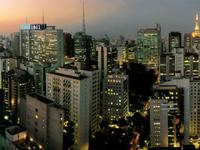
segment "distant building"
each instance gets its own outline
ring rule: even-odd
[[[156,69],[156,71],[159,67],[159,57],[161,50],[161,29],[159,25],[158,25],[154,28],[140,29],[137,33],[137,47],[136,58],[138,62],[143,64],[147,65],[148,68]]]
[[[199,62],[200,58],[199,60],[200,56],[199,53],[185,53],[184,58],[184,76],[187,77],[192,78],[199,77],[200,73],[200,60]]]
[[[87,67],[89,67],[91,64],[91,54],[93,46],[92,36],[87,35],[83,32],[79,32],[75,34],[73,38],[74,38],[74,52],[75,60],[81,62]]]
[[[109,76],[104,79],[104,81],[103,106],[103,117],[111,120],[118,119],[121,117],[125,117],[125,116],[128,112],[129,103],[128,94],[128,77],[127,75],[119,74],[115,74],[111,75],[107,75]]]
[[[2,72],[7,72],[16,68],[17,68],[17,60],[9,57],[2,57],[4,58],[0,58],[0,78],[1,76],[0,81],[0,88],[2,88]]]
[[[184,38],[184,47],[190,50],[191,53],[193,50],[198,51],[200,50],[200,39],[199,24],[199,20],[198,13],[196,13],[195,22],[195,27],[194,32],[190,33],[185,33]]]
[[[180,49],[174,49],[173,52],[169,53],[163,53],[160,57],[160,82],[162,82],[170,80],[174,78],[178,75],[179,76],[184,76],[184,49],[182,48],[178,48]]]
[[[196,31],[192,32],[191,36],[192,34],[192,45],[191,43],[192,47],[191,48],[196,50],[200,50],[200,35],[199,28],[199,24],[198,20],[199,22],[198,14],[197,12],[195,20],[195,30]]]
[[[181,37],[182,39],[181,34],[180,32],[170,32],[169,35],[169,49],[170,53],[173,49],[177,48],[181,48]]]
[[[127,45],[123,46],[117,47],[118,52],[117,57],[118,55],[118,61],[120,65],[124,62],[126,63],[130,61],[134,61],[135,59],[135,55],[134,51],[135,47],[129,47]]]
[[[191,33],[185,33],[184,36],[184,48],[189,49],[193,48],[192,47],[192,37]]]
[[[101,41],[97,42],[97,46],[98,58],[98,69],[102,70],[101,71],[101,77],[104,77],[108,75],[106,74],[112,74],[113,71],[112,71],[116,64],[117,60],[117,53],[118,55],[117,49],[112,47],[112,46],[105,43],[106,42],[99,42]]]
[[[98,69],[100,70],[101,78],[102,79],[107,76],[108,72],[108,55],[109,47],[107,46],[103,43],[99,43],[97,47],[98,57]]]
[[[115,65],[115,60],[117,55],[116,54],[116,49],[114,49],[110,46],[109,42],[110,41],[106,39],[102,39],[97,41],[97,45],[96,47],[98,54],[98,68],[100,72],[100,89],[101,93],[100,98],[101,99],[100,103],[100,107],[102,108],[103,100],[103,88],[104,78],[106,78],[108,74],[112,74],[113,71],[112,71]],[[101,108],[100,113],[102,116],[102,110]]]
[[[69,58],[74,57],[74,39],[73,39],[71,34],[69,33],[63,33],[64,35],[63,34],[64,41],[63,39],[64,47],[64,56]]]
[[[186,51],[182,48],[178,48],[180,49],[175,49],[174,52],[169,53],[165,53],[160,56],[160,78],[161,82],[168,81],[172,79],[177,77],[177,76],[181,77],[194,78],[198,78],[200,74],[200,63],[199,59],[200,57],[199,53],[191,52],[184,52]]]
[[[11,36],[11,50],[14,56],[20,56],[20,33],[18,32],[14,32],[16,33],[12,33]]]

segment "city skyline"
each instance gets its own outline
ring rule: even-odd
[[[135,37],[136,33],[139,28],[143,28],[150,27],[157,23],[161,24],[162,28],[162,32],[164,36],[170,31],[191,32],[194,28],[195,12],[199,12],[198,6],[200,6],[200,1],[195,1],[191,2],[184,0],[171,1],[157,0],[152,0],[148,1],[142,0],[123,0],[125,1],[120,0],[98,1],[86,0],[85,8],[86,19],[86,23],[87,33],[97,36],[101,36],[105,34],[113,36],[124,35],[128,37]],[[0,22],[1,26],[0,33],[3,34],[7,34],[19,31],[20,24],[26,23],[26,16],[28,19],[28,23],[42,23],[42,13],[44,9],[45,23],[52,25],[55,25],[59,28],[63,28],[67,32],[74,33],[82,30],[82,0],[60,0],[59,3],[56,1],[49,1],[45,0],[41,1],[37,0],[33,1],[29,1],[21,0],[20,3],[15,0],[2,1],[2,5],[0,7]]]

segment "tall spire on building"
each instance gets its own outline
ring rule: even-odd
[[[199,23],[198,20],[199,22],[198,17],[198,13],[196,13],[195,26],[195,32],[199,32]]]
[[[84,33],[86,33],[86,29],[85,18],[85,0],[83,0],[83,18],[82,31]]]
[[[28,23],[28,17],[26,15],[25,21],[27,25]]]
[[[44,24],[44,9],[42,9],[42,24]]]

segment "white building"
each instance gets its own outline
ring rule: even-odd
[[[70,69],[60,68],[54,72],[46,73],[46,96],[51,99],[56,103],[65,107],[69,112],[69,116],[71,120],[75,123],[75,142],[78,146],[77,149],[84,150],[88,150],[89,138],[89,131],[92,133],[96,131],[97,127],[99,110],[99,70],[93,71],[74,70]]]

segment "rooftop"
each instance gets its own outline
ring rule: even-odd
[[[24,131],[26,130],[22,127],[18,126],[12,126],[7,128],[6,127],[6,131],[11,135],[14,135]]]
[[[37,94],[33,93],[34,94],[29,94],[29,96],[36,98],[42,102],[48,104],[52,103],[54,102],[49,99],[43,96],[41,96]]]

